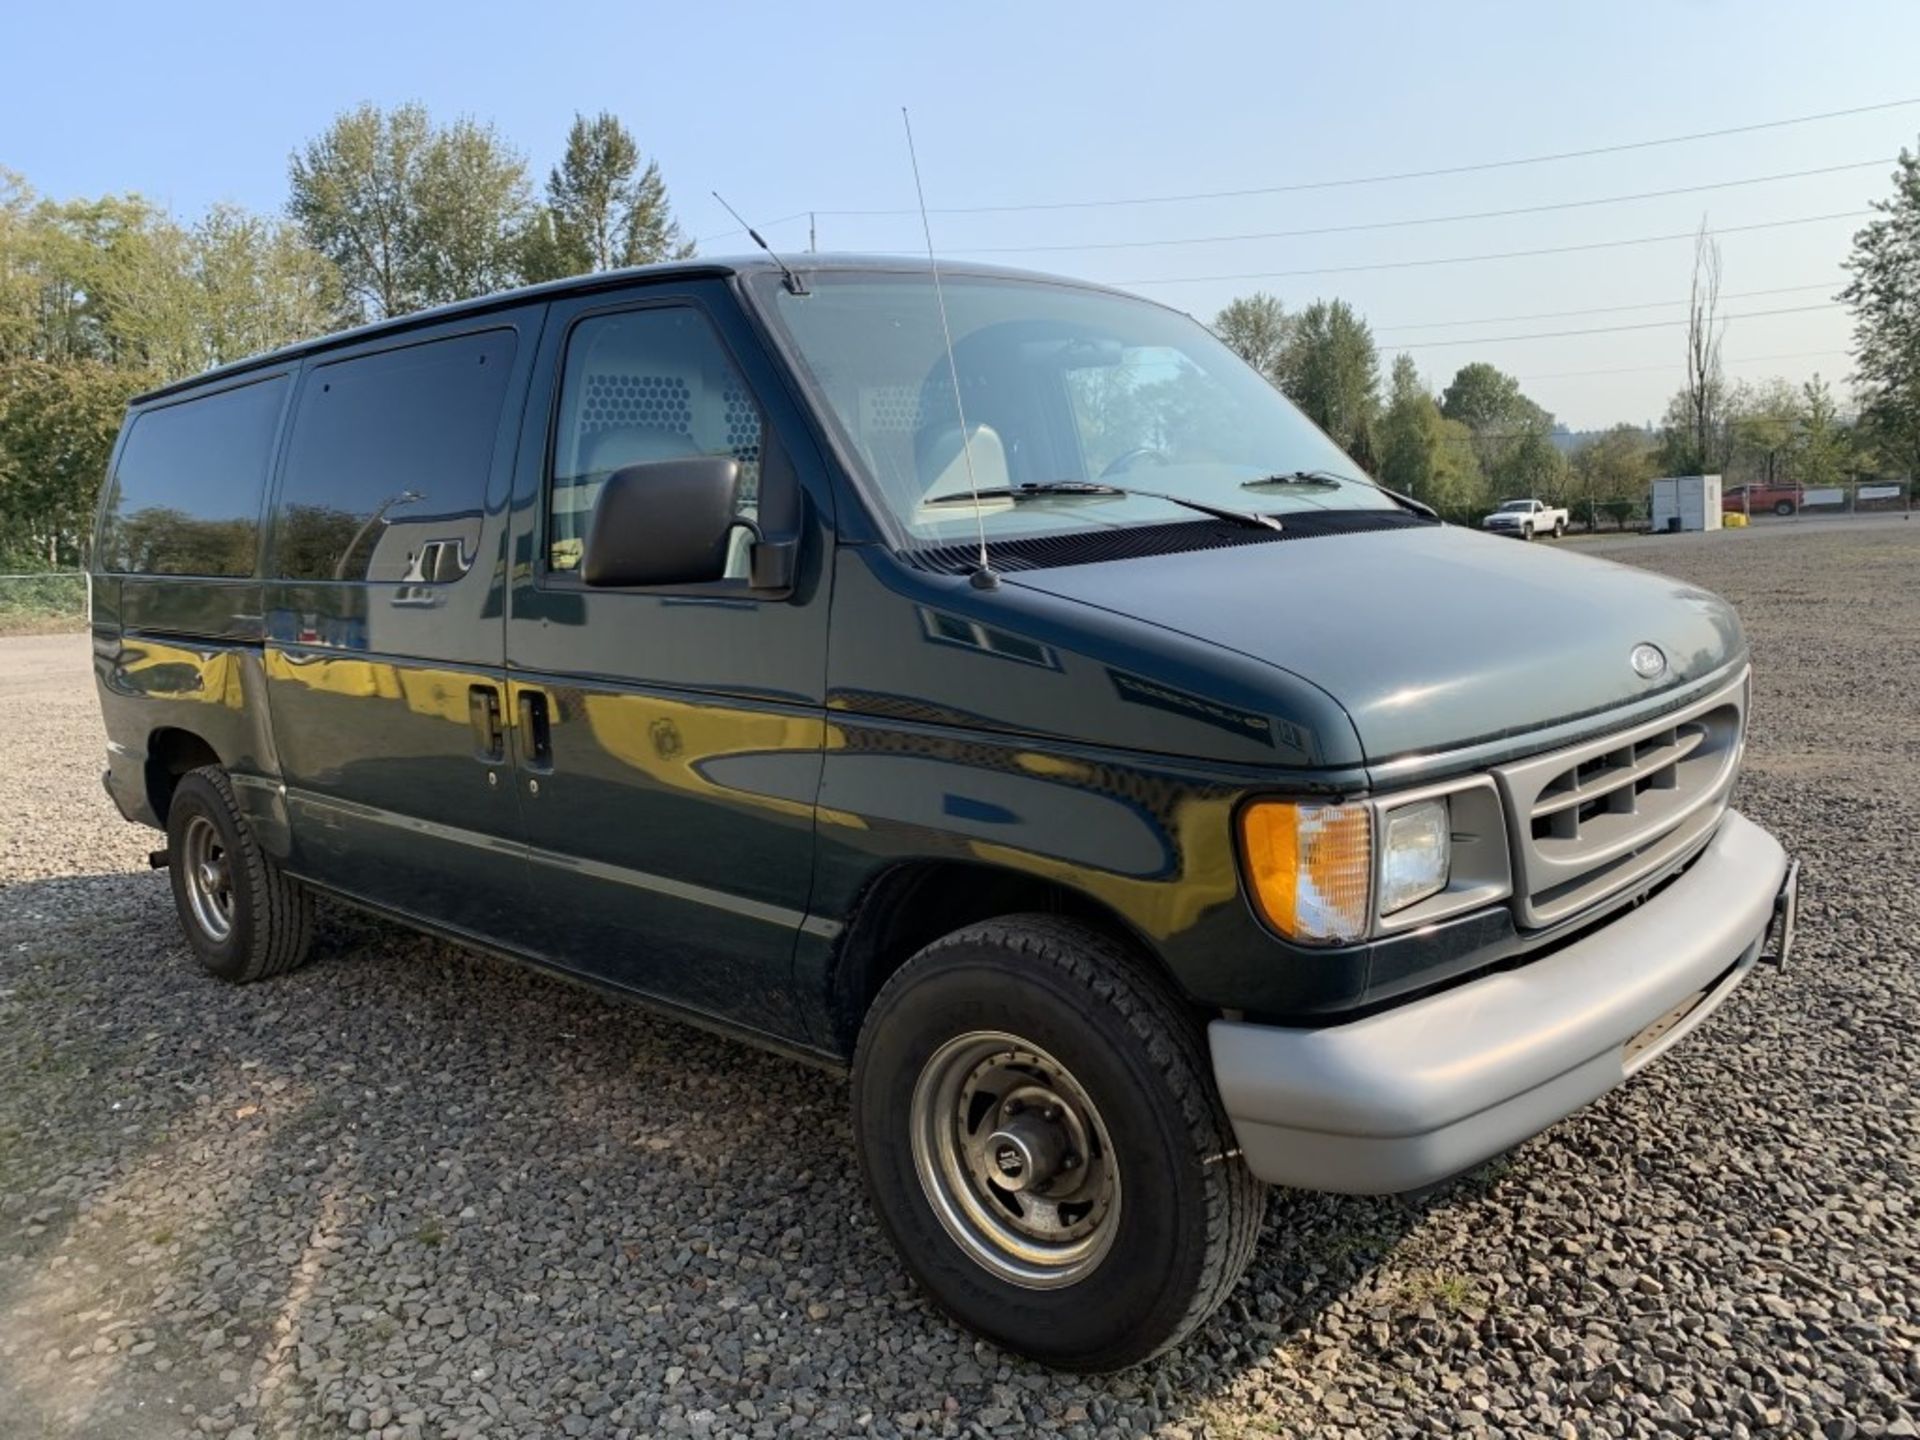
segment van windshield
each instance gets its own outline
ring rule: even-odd
[[[1281,517],[1292,511],[1396,508],[1336,446],[1276,389],[1197,322],[1146,301],[1040,281],[942,274],[967,429],[963,439],[933,285],[926,273],[813,273],[809,295],[793,296],[770,277],[755,289],[860,464],[865,489],[913,539],[939,544],[969,541],[983,522],[989,539],[1200,519],[1167,496]]]

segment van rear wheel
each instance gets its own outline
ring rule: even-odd
[[[889,980],[868,1014],[857,1049],[853,1077],[854,1130],[862,1169],[879,1216],[904,1261],[935,1301],[962,1323],[1008,1348],[1062,1368],[1103,1372],[1139,1363],[1186,1338],[1226,1297],[1252,1258],[1264,1206],[1264,1188],[1235,1156],[1231,1128],[1215,1092],[1201,1028],[1139,956],[1090,926],[1033,914],[970,926],[925,948]]]
[[[308,892],[261,851],[237,803],[228,777],[215,765],[191,771],[179,781],[168,810],[168,867],[175,905],[191,948],[209,973],[233,982],[249,982],[297,968],[309,955],[311,928],[311,900]]]

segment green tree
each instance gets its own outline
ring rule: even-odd
[[[1441,414],[1470,430],[1476,460],[1499,494],[1508,497],[1557,497],[1565,478],[1565,461],[1550,438],[1553,416],[1525,395],[1517,379],[1486,362],[1472,362],[1459,368],[1441,395]]]
[[[1220,339],[1257,370],[1270,378],[1279,377],[1295,324],[1278,298],[1264,292],[1257,292],[1251,296],[1234,298],[1217,314],[1211,327]]]
[[[1393,363],[1387,405],[1375,429],[1379,478],[1391,488],[1425,502],[1450,518],[1463,519],[1484,504],[1486,486],[1471,444],[1471,433],[1463,423],[1447,419],[1421,382],[1413,358],[1403,353]]]
[[[643,162],[637,141],[615,115],[604,111],[590,119],[576,113],[561,163],[548,174],[545,206],[534,218],[523,240],[523,270],[531,281],[689,257],[694,250],[673,220],[665,186],[656,161]]]
[[[1775,378],[1755,386],[1739,384],[1728,395],[1724,405],[1727,430],[1726,472],[1732,483],[1750,482],[1770,484],[1787,483],[1796,437],[1802,417],[1803,393],[1780,378]]]
[[[1854,311],[1855,388],[1861,404],[1862,420],[1878,440],[1884,458],[1910,479],[1920,478],[1920,154],[1902,149],[1894,176],[1893,197],[1872,203],[1879,216],[1855,234],[1847,266],[1852,278],[1840,296]]]
[[[0,363],[0,557],[7,565],[34,564],[62,567],[79,563],[94,503],[127,400],[152,380],[150,374],[114,368],[97,360],[18,358]]]
[[[1369,327],[1345,301],[1316,301],[1300,314],[1281,358],[1279,381],[1289,397],[1337,443],[1363,463],[1373,452],[1371,429],[1380,405],[1377,350]]]
[[[291,158],[289,212],[313,248],[335,264],[351,305],[377,319],[497,290],[517,279],[532,204],[525,163],[490,127],[464,119],[438,129],[422,105],[408,103],[388,112],[368,103],[338,116],[328,130]]]
[[[1852,456],[1851,435],[1841,423],[1831,389],[1817,372],[1802,388],[1800,409],[1796,427],[1790,442],[1793,459],[1793,473],[1800,484],[1810,488],[1838,485],[1846,479]]]
[[[1573,518],[1593,529],[1599,515],[1607,513],[1621,523],[1644,503],[1657,469],[1655,444],[1645,429],[1622,423],[1583,445],[1574,455],[1569,468]]]
[[[1443,391],[1440,403],[1443,415],[1467,425],[1476,432],[1501,429],[1529,410],[1539,410],[1524,395],[1517,379],[1486,362],[1472,362],[1461,367]]]

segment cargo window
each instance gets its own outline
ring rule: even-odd
[[[315,367],[305,381],[295,415],[271,546],[273,574],[290,579],[378,581],[420,586],[456,582],[474,566],[517,337],[504,328],[383,351]]]
[[[143,411],[133,419],[116,468],[103,520],[99,564],[103,570],[127,573],[235,577],[255,574],[259,516],[273,442],[287,391],[287,377],[283,375]]]
[[[568,340],[548,502],[547,557],[550,571],[569,572],[579,567],[593,508],[606,477],[622,467],[646,461],[702,456],[730,457],[739,462],[738,514],[757,517],[763,416],[704,316],[688,307],[656,307],[586,318],[575,327]],[[737,546],[734,564],[744,576],[744,548]]]

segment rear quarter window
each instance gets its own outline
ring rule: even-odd
[[[288,377],[280,375],[246,385],[150,408],[134,416],[121,450],[102,517],[99,568],[120,573],[222,577],[250,576],[255,574],[260,511],[274,440],[288,388]]]

